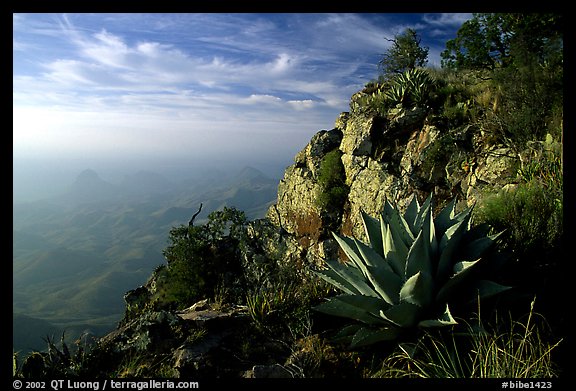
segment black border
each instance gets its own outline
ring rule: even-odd
[[[429,0],[419,1],[379,1],[365,0],[361,2],[317,2],[313,0],[301,1],[268,2],[262,1],[217,1],[172,0],[136,2],[122,2],[105,0],[93,1],[35,0],[37,1],[13,1],[6,12],[3,25],[7,30],[3,36],[6,43],[12,35],[8,30],[12,23],[12,13],[27,13],[138,12],[147,13],[218,12],[235,13],[254,12],[258,13],[281,12],[289,13],[298,12],[310,13],[343,12],[423,13],[454,12],[557,12],[569,16],[569,1],[549,1],[510,3],[484,1],[447,3]],[[324,387],[350,389],[357,387],[384,387],[388,390],[434,389],[438,387],[462,391],[505,389],[501,383],[516,384],[514,388],[508,386],[507,389],[526,389],[518,387],[519,381],[525,383],[550,382],[554,390],[567,389],[569,373],[562,373],[558,379],[229,379],[173,379],[198,381],[200,389],[212,389],[223,390],[228,388],[256,390],[260,389],[269,391],[272,387]],[[574,201],[575,189],[571,180],[574,163],[574,157],[570,147],[572,135],[576,128],[574,115],[565,116],[564,127],[564,174],[568,179],[564,188],[566,202],[564,203],[565,221],[565,235],[569,238],[576,238],[570,220],[565,216],[572,216],[576,205]],[[570,115],[575,93],[566,87],[576,85],[572,79],[573,59],[569,53],[573,49],[574,33],[565,26],[565,62],[564,103]],[[573,307],[569,301],[574,295],[569,284],[568,276],[574,276],[569,269],[574,262],[574,255],[567,255],[565,262],[566,296],[558,299],[566,304],[566,310],[570,311]],[[14,389],[9,369],[12,365],[12,353],[5,353],[0,361],[1,373],[9,379],[10,383],[6,382],[6,390]],[[571,352],[573,344],[573,335],[568,335],[563,343],[566,351]],[[6,348],[12,345],[11,332],[2,334],[11,340],[3,344]],[[3,285],[12,288],[12,277]],[[12,152],[3,155],[7,158],[12,156]],[[45,380],[48,389],[50,380]],[[12,241],[8,246],[12,250]]]

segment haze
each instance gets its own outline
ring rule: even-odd
[[[430,48],[429,65],[437,65],[446,40],[451,38],[470,14],[70,14],[30,14],[13,14],[13,124],[14,202],[37,199],[59,192],[86,168],[94,169],[105,179],[113,181],[142,168],[173,176],[214,166],[225,167],[253,166],[273,177],[280,177],[295,155],[319,129],[331,129],[338,114],[346,110],[350,96],[378,74],[377,63],[390,44],[388,40],[408,27],[416,29],[422,38],[422,45]]]

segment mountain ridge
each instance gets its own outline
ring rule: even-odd
[[[124,177],[117,185],[104,180],[94,169],[82,170],[70,186],[69,193],[42,200],[13,206],[13,261],[14,311],[54,324],[72,327],[68,333],[68,338],[78,337],[85,329],[97,325],[97,330],[103,331],[102,323],[107,324],[108,330],[114,327],[124,308],[122,294],[135,285],[144,283],[152,270],[164,262],[162,251],[167,246],[167,233],[172,227],[187,223],[191,216],[197,211],[199,203],[204,202],[204,210],[198,221],[202,221],[209,212],[225,205],[240,204],[247,206],[251,217],[263,216],[268,206],[276,197],[276,181],[267,177],[258,170],[247,167],[214,186],[197,186],[169,181],[162,175],[143,170]],[[14,343],[15,349],[26,349],[16,337]],[[45,335],[40,334],[36,336],[40,344]],[[115,317],[116,321],[110,321],[110,315]]]

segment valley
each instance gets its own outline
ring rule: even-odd
[[[219,177],[208,175],[202,178],[173,182],[154,172],[141,172],[128,176],[118,185],[103,181],[96,172],[91,170],[82,171],[64,194],[38,201],[13,204],[13,351],[26,352],[47,347],[43,338],[54,337],[58,340],[64,331],[68,340],[72,341],[84,334],[102,335],[116,326],[124,311],[123,294],[144,283],[154,268],[164,262],[162,251],[167,245],[170,228],[187,223],[202,202],[203,208],[195,222],[200,225],[209,213],[225,206],[233,206],[245,212],[248,219],[256,219],[264,216],[269,205],[275,201],[278,181],[267,177],[256,169],[248,167]]]

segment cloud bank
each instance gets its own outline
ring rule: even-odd
[[[317,130],[331,128],[338,113],[347,110],[348,97],[377,75],[377,61],[391,43],[386,40],[408,26],[421,26],[421,30],[454,32],[469,15],[463,14],[401,15],[389,14],[54,14],[15,14],[13,18],[13,78],[14,154],[143,155],[188,156],[192,153],[203,159],[225,154],[232,156],[293,156]],[[431,54],[438,56],[438,51],[431,46]]]

